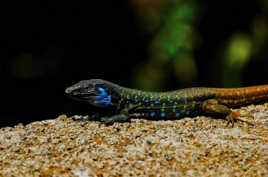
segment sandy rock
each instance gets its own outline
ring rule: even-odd
[[[254,124],[253,126],[244,122],[236,122],[234,128],[226,126],[226,120],[202,116],[193,118],[184,118],[180,120],[155,121],[140,119],[134,119],[130,122],[118,123],[108,126],[102,123],[93,121],[81,121],[85,116],[75,116],[69,117],[62,115],[55,119],[34,122],[25,126],[20,124],[14,127],[7,127],[0,129],[0,176],[77,176],[81,177],[92,176],[268,176],[268,104],[263,105],[252,105],[239,109],[246,114],[251,113],[255,119],[243,118]]]

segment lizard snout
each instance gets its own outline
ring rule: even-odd
[[[67,88],[66,87],[65,92],[66,94],[70,94],[71,93],[71,89]]]

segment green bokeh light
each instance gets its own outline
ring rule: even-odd
[[[249,61],[252,55],[253,51],[253,46],[251,37],[249,35],[241,33],[238,33],[233,35],[229,41],[229,42],[226,47],[225,56],[225,64],[223,67],[223,86],[226,87],[239,87],[241,83],[241,71],[242,73],[244,67]]]
[[[245,65],[249,60],[252,53],[252,44],[251,40],[249,36],[245,34],[235,34],[231,39],[227,49],[227,65],[231,67],[233,67],[239,69]]]

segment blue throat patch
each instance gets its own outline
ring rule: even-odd
[[[93,104],[95,104],[97,106],[103,106],[112,105],[111,99],[111,95],[108,95],[108,93],[103,88],[99,87],[98,89],[100,92],[100,94],[96,96],[93,96],[94,101]]]

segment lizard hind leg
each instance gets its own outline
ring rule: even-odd
[[[231,109],[226,106],[219,103],[218,104],[218,100],[214,99],[209,99],[207,100],[206,100],[201,104],[201,108],[203,112],[210,114],[218,115],[222,115],[226,116],[232,112]]]
[[[226,117],[227,121],[227,126],[231,123],[233,128],[234,124],[234,120],[237,120],[248,123],[248,124],[252,125],[253,124],[249,122],[238,118],[240,117],[244,117],[249,116],[247,117],[252,117],[252,115],[246,114],[248,115],[243,115],[238,111],[233,111],[229,108],[226,106],[219,103],[218,100],[214,99],[208,99],[203,102],[201,106],[202,111],[209,114],[217,115],[221,115]]]

